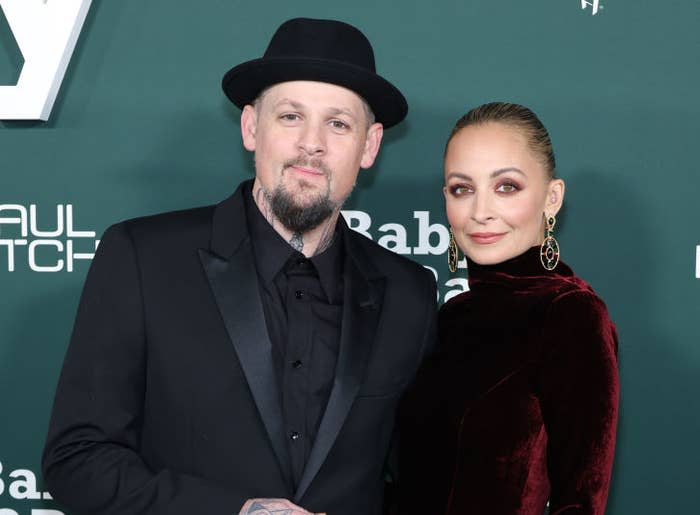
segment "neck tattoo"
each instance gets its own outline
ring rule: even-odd
[[[276,220],[272,211],[270,207],[270,201],[271,197],[269,193],[261,187],[260,187],[255,194],[255,201],[264,217],[274,229]]]
[[[335,233],[335,225],[331,219],[325,226],[322,233],[317,247],[314,253],[314,255],[320,254],[326,250],[332,243],[334,239]]]
[[[290,246],[299,252],[302,252],[303,250],[304,245],[301,233],[295,232],[289,241]]]

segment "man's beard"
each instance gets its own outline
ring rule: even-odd
[[[285,163],[284,170],[292,166],[312,167],[324,172],[328,181],[325,191],[320,192],[308,202],[303,205],[299,204],[281,181],[269,194],[268,201],[275,218],[290,231],[303,234],[317,227],[327,219],[342,206],[343,201],[335,202],[330,198],[330,170],[320,161],[303,159],[299,158]],[[303,189],[306,185],[302,180],[299,186]]]

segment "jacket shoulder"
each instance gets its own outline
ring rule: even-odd
[[[129,219],[116,223],[108,228],[105,232],[103,239],[114,233],[122,232],[128,235],[136,247],[142,247],[195,245],[203,247],[208,246],[211,230],[212,218],[216,205],[205,206],[161,213]]]
[[[216,204],[172,211],[137,217],[125,220],[114,225],[122,224],[129,230],[134,231],[159,232],[177,229],[179,230],[188,229],[199,226],[203,224],[210,224]]]

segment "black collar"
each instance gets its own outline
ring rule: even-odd
[[[269,287],[274,279],[283,269],[287,263],[293,260],[307,261],[304,255],[293,248],[277,233],[260,211],[253,198],[252,191],[252,184],[246,183],[243,187],[243,198],[248,228],[259,277],[264,286]],[[335,233],[331,245],[323,252],[308,259],[312,262],[319,277],[322,289],[330,302],[341,302],[342,289],[343,257],[343,239],[339,234],[339,226],[336,224]]]
[[[243,190],[252,189],[253,179],[241,183],[235,191],[228,197],[215,206],[212,222],[210,245],[208,250],[217,256],[227,261],[234,256],[241,246],[250,244],[250,237],[247,226]],[[343,271],[344,276],[348,274],[348,265],[356,267],[361,276],[366,280],[377,279],[385,276],[375,266],[372,259],[368,254],[371,242],[366,241],[366,237],[357,233],[349,227],[341,215],[338,219],[336,230],[338,239],[342,240],[342,252],[345,256]]]

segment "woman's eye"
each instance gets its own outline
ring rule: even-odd
[[[452,195],[456,197],[462,196],[473,192],[473,188],[471,186],[460,184],[449,186],[449,190]]]
[[[503,193],[513,193],[519,190],[520,189],[516,184],[506,182],[508,183],[503,183],[498,186],[496,190],[497,191]]]

